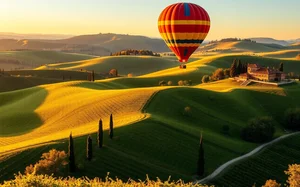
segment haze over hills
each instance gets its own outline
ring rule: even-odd
[[[105,34],[101,34],[89,35],[84,35],[72,37],[67,39],[53,40],[47,40],[25,39],[20,40],[12,39],[4,39],[0,40],[0,50],[52,50],[72,52],[76,52],[94,55],[108,55],[115,52],[126,49],[144,49],[151,50],[155,52],[167,52],[171,50],[167,47],[162,39],[155,39],[143,36],[124,35],[111,33]]]
[[[16,40],[23,39],[47,39],[51,40],[62,39],[73,37],[74,35],[56,34],[22,34],[10,32],[0,32],[0,39],[18,39]]]

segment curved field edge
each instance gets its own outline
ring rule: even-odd
[[[200,132],[202,131],[205,138],[205,152],[207,157],[206,164],[206,176],[222,164],[230,160],[246,153],[255,148],[258,145],[245,142],[240,139],[239,131],[245,124],[246,120],[259,115],[271,115],[280,121],[280,112],[277,108],[284,108],[295,104],[296,100],[294,100],[299,91],[293,92],[293,88],[298,86],[285,87],[289,96],[283,96],[250,90],[236,90],[229,92],[217,92],[195,88],[173,88],[158,92],[151,100],[145,111],[150,114],[149,118],[130,125],[119,127],[115,129],[116,136],[114,140],[109,140],[108,136],[105,136],[105,147],[102,151],[95,148],[95,160],[90,163],[84,162],[85,154],[86,136],[75,138],[77,161],[83,168],[76,176],[85,175],[92,177],[100,176],[104,177],[109,170],[112,176],[117,176],[125,180],[129,178],[138,179],[144,179],[146,174],[153,178],[158,176],[163,179],[167,179],[171,175],[173,179],[182,179],[186,181],[192,181],[195,174],[198,154],[198,148]],[[67,150],[68,145],[67,140],[61,140],[61,144],[50,145],[24,151],[17,156],[11,158],[5,161],[2,166],[8,169],[5,174],[4,172],[1,180],[12,177],[12,173],[25,170],[25,166],[37,161],[41,153],[49,151],[49,149],[54,148],[61,150]],[[224,135],[221,131],[222,125],[226,124],[230,126],[230,136]],[[186,116],[182,113],[185,106],[190,106],[193,112],[190,116]],[[278,123],[277,126],[277,137],[281,135],[282,131]],[[28,164],[18,164],[12,167],[11,164],[15,164],[20,162],[21,157],[23,162]],[[92,134],[93,139],[96,140],[96,134]],[[253,107],[248,107],[250,102]],[[217,155],[223,155],[221,158]],[[97,126],[97,122],[93,125]],[[109,133],[105,130],[105,134]],[[242,112],[240,108],[244,109]]]
[[[238,162],[232,165],[218,176],[209,182],[217,186],[222,185],[235,187],[244,186],[252,186],[254,183],[258,186],[265,184],[265,181],[271,179],[276,181],[282,184],[286,183],[288,177],[283,173],[288,169],[288,165],[300,163],[300,148],[299,144],[300,138],[299,132],[293,135],[278,142],[268,147],[257,154],[254,155],[247,159]]]
[[[67,137],[72,130],[74,136],[82,135],[98,131],[96,125],[101,117],[105,121],[104,128],[108,128],[107,122],[110,114],[113,113],[116,125],[116,127],[130,124],[146,117],[141,112],[142,107],[146,103],[148,98],[157,90],[162,88],[152,89],[154,88],[119,90],[99,91],[85,88],[75,87],[73,85],[79,82],[72,82],[68,83],[64,83],[42,86],[48,93],[41,105],[38,105],[26,113],[29,120],[24,122],[28,124],[27,130],[31,124],[31,132],[18,135],[22,132],[14,126],[21,123],[9,120],[15,115],[24,111],[18,106],[23,105],[24,100],[18,100],[5,104],[5,98],[9,98],[12,93],[8,92],[5,95],[4,102],[0,109],[9,113],[1,118],[10,118],[6,120],[6,136],[0,137],[1,143],[0,142],[1,152],[5,152],[10,150],[32,145],[39,143],[62,139]],[[32,115],[36,115],[39,119],[38,123],[31,123]],[[28,102],[36,98],[29,93]],[[10,133],[16,136],[8,137]],[[39,128],[33,125],[40,124]],[[23,91],[17,92],[17,95]],[[59,132],[56,130],[59,126]],[[13,108],[13,110],[6,110]],[[4,127],[2,123],[1,128]]]

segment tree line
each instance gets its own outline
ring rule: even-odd
[[[156,56],[160,57],[160,54],[158,53],[154,53],[153,51],[149,50],[142,50],[130,49],[126,49],[128,50],[123,50],[115,53],[111,53],[110,57],[111,56],[115,56],[130,55],[143,55],[152,56]]]

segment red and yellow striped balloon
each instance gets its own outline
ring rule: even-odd
[[[201,44],[206,37],[210,29],[210,18],[207,12],[203,8],[198,5],[191,3],[177,3],[169,6],[163,10],[160,16],[158,21],[158,25],[159,31],[162,37],[170,49],[175,53],[177,57],[180,62],[187,62],[189,58],[193,53]]]

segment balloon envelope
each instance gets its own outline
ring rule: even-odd
[[[175,54],[180,62],[187,62],[189,58],[200,45],[206,37],[210,29],[210,19],[208,14],[201,6],[191,3],[177,3],[169,6],[164,9],[160,15],[158,22],[159,31],[162,37],[168,46]]]

